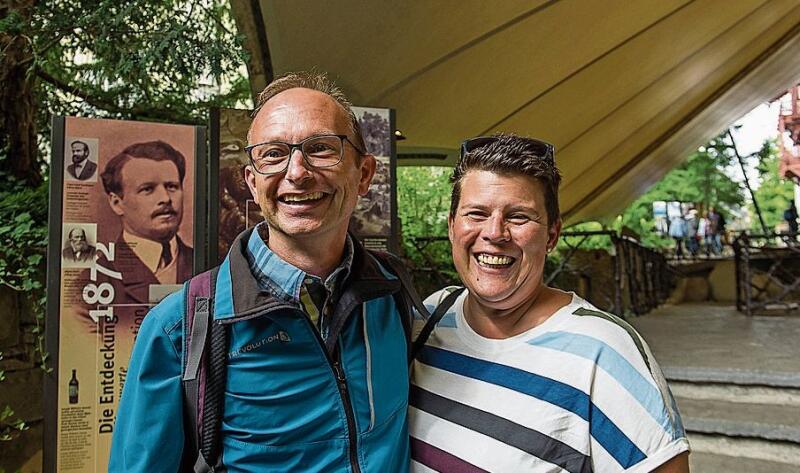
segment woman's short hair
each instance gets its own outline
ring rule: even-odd
[[[477,170],[510,175],[522,175],[537,179],[543,185],[545,204],[549,227],[560,219],[558,199],[558,191],[561,179],[560,173],[555,164],[552,146],[542,141],[510,134],[498,134],[481,139],[486,142],[472,149],[462,145],[462,154],[450,179],[453,186],[451,197],[450,218],[454,217],[459,204],[463,178],[469,171]]]

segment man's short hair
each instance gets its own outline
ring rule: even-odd
[[[80,140],[75,140],[71,142],[70,146],[75,146],[73,145],[78,144],[83,145],[84,150],[88,153],[89,153],[89,148],[88,144]]]
[[[560,217],[560,213],[558,201],[558,191],[561,179],[560,173],[554,162],[554,155],[542,156],[542,147],[541,142],[511,134],[495,134],[496,140],[472,150],[461,157],[454,170],[450,180],[453,185],[451,197],[450,218],[454,217],[457,210],[460,198],[462,180],[469,170],[478,170],[509,175],[522,175],[537,179],[543,185],[545,204],[548,220],[548,226],[552,226]]]
[[[295,88],[305,88],[321,92],[331,97],[341,108],[348,119],[351,132],[354,138],[354,142],[360,151],[368,152],[357,118],[352,110],[352,104],[339,87],[323,73],[312,71],[301,71],[288,73],[269,83],[258,96],[255,109],[252,116],[256,116],[265,103],[280,93]]]
[[[121,176],[121,172],[125,164],[132,159],[147,159],[155,161],[170,161],[174,163],[178,171],[181,185],[185,176],[186,165],[184,156],[178,151],[170,145],[162,141],[158,140],[148,142],[136,143],[129,146],[110,160],[101,174],[101,177],[104,189],[107,194],[113,193],[120,197],[123,196]]]

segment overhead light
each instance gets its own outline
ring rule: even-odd
[[[397,129],[394,133],[397,141],[401,141],[406,139],[401,130]]]

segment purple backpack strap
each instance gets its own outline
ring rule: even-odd
[[[205,347],[208,343],[212,313],[214,284],[216,277],[216,268],[197,275],[188,281],[185,286],[185,305],[183,329],[183,369],[182,378],[185,410],[187,415],[187,440],[184,455],[184,470],[199,472],[207,472],[214,471],[207,465],[200,450],[205,402],[207,370],[207,355]]]

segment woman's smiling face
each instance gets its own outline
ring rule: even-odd
[[[461,182],[461,194],[456,213],[449,219],[449,235],[455,267],[471,296],[483,305],[500,310],[512,309],[519,306],[532,297],[542,284],[544,264],[548,249],[556,244],[560,230],[560,222],[550,225],[548,220],[542,183],[537,179],[523,175],[503,174],[480,170],[471,170],[466,173]]]

